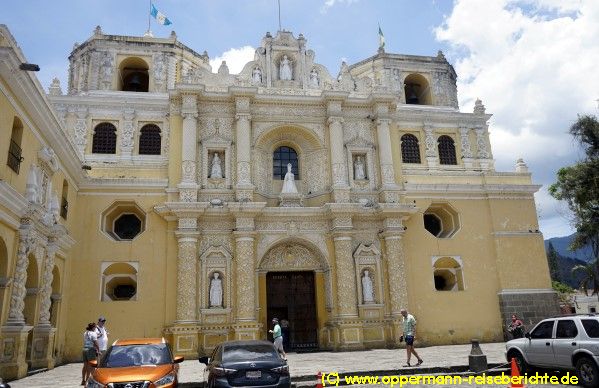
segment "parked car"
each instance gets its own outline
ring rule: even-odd
[[[289,388],[291,384],[288,365],[281,357],[271,342],[263,341],[228,341],[217,346],[210,357],[200,357],[199,362],[206,364],[204,379],[207,383],[207,388],[245,386],[256,386]]]
[[[563,370],[575,370],[580,384],[586,387],[599,387],[599,317],[593,314],[573,315],[550,318],[541,321],[529,332],[525,333],[525,338],[511,340],[506,343],[506,354],[508,361],[515,358],[521,372],[524,373],[530,371],[532,367],[547,368]]]
[[[86,388],[150,388],[177,387],[178,379],[179,363],[185,359],[179,356],[173,358],[171,351],[164,338],[145,338],[141,339],[134,339],[118,340],[113,343],[99,363],[95,362],[91,363],[96,368],[87,382]]]

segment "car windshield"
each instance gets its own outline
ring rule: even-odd
[[[251,361],[270,360],[274,360],[278,359],[277,353],[272,345],[260,344],[256,344],[254,345],[229,345],[225,347],[223,354],[223,361],[226,362]]]
[[[128,367],[133,366],[169,364],[173,362],[169,347],[165,344],[145,344],[141,345],[118,345],[112,346],[102,361],[100,367],[109,368]]]

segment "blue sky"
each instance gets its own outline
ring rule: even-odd
[[[457,70],[460,110],[471,113],[475,98],[480,97],[493,117],[490,123],[491,140],[497,171],[513,171],[515,159],[522,157],[528,164],[535,182],[544,185],[536,197],[541,229],[546,238],[572,233],[567,208],[548,196],[546,186],[553,182],[558,168],[572,163],[583,155],[566,132],[578,113],[596,114],[599,95],[599,0],[281,0],[282,27],[296,35],[303,33],[318,62],[326,66],[331,74],[336,74],[342,59],[353,63],[377,53],[379,22],[385,36],[387,52],[434,56],[440,48]],[[106,34],[141,36],[147,30],[149,0],[4,0],[0,23],[7,24],[30,62],[40,65],[39,79],[45,88],[56,75],[66,88],[69,54],[75,42],[82,42],[90,37],[96,25],[100,25]],[[233,73],[253,57],[253,51],[267,31],[274,34],[278,28],[277,0],[155,0],[154,5],[174,23],[168,27],[151,22],[154,36],[167,37],[174,29],[180,41],[200,53],[206,50],[214,62],[213,72],[224,58]]]

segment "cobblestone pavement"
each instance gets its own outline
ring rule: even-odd
[[[319,370],[326,373],[336,372],[341,373],[347,373],[377,371],[384,371],[388,374],[425,374],[430,373],[437,368],[448,368],[468,365],[468,357],[471,345],[450,345],[446,346],[436,346],[417,349],[424,362],[421,368],[401,368],[406,359],[405,350],[401,349],[392,350],[380,349],[365,351],[339,352],[291,353],[287,355],[292,378],[316,376]],[[10,382],[11,387],[18,388],[56,387],[73,388],[80,387],[82,363],[74,363],[57,367],[52,370]],[[182,362],[179,377],[182,387],[200,387],[203,380],[203,373],[204,365],[195,360],[190,360]],[[504,343],[480,344],[488,362],[494,364],[505,364]]]

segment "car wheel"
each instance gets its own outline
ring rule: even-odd
[[[579,379],[580,384],[586,387],[599,387],[599,370],[597,366],[594,361],[589,358],[584,357],[578,360],[576,364],[576,369],[577,375]]]
[[[513,351],[508,354],[508,359],[511,364],[511,358],[515,358],[519,371],[521,375],[530,371],[531,369],[530,365],[526,362],[522,354],[518,351]]]

